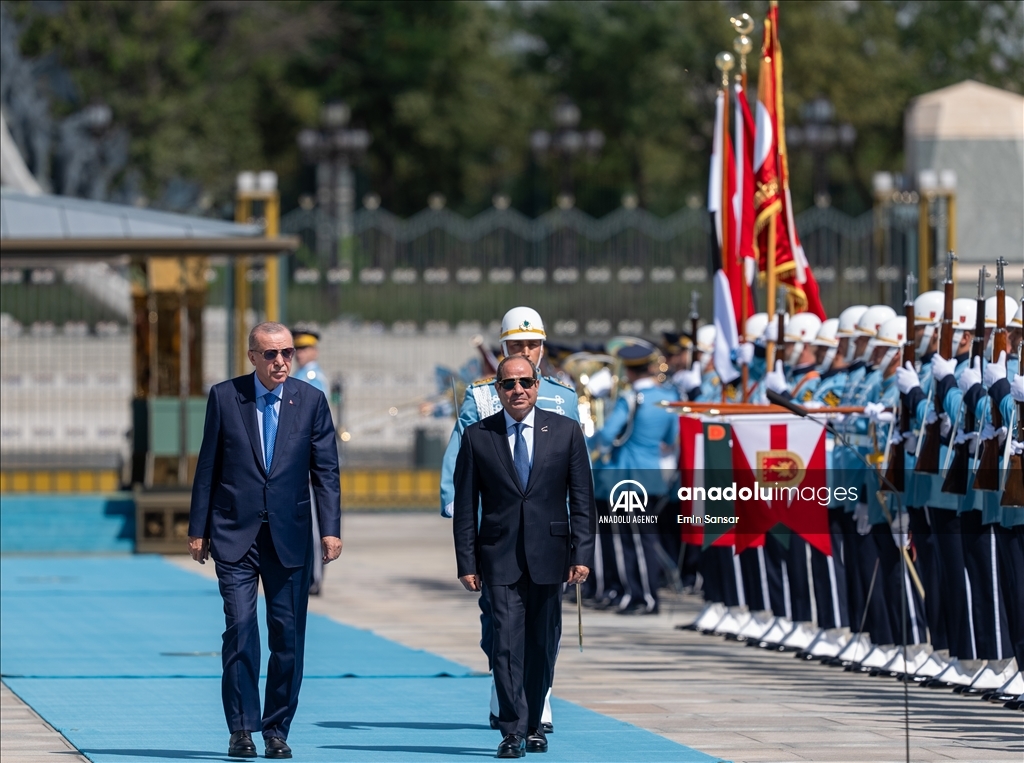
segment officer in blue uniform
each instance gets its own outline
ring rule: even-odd
[[[317,388],[329,399],[329,381],[319,365],[318,360],[320,335],[315,328],[300,323],[291,330],[296,351],[293,376]],[[313,595],[320,595],[324,578],[324,565],[318,554],[314,554],[314,560],[309,593]],[[312,531],[314,540],[319,539],[319,531],[315,501],[315,497],[311,488],[310,495],[312,518]]]
[[[623,480],[632,480],[641,484],[647,492],[647,507],[621,513],[647,516],[659,510],[660,499],[671,492],[662,472],[663,462],[675,463],[678,425],[677,417],[659,403],[679,400],[675,390],[659,383],[655,367],[658,357],[655,347],[639,342],[621,348],[617,353],[624,366],[629,385],[619,396],[603,427],[594,437],[602,455],[595,464],[595,483],[615,485]],[[627,588],[618,602],[616,611],[621,614],[657,614],[659,610],[658,593],[661,569],[657,546],[660,542],[657,522],[644,525],[613,525],[613,531],[618,530],[622,557],[620,573]],[[609,506],[607,517],[617,513],[612,502],[615,497],[602,492]]]
[[[451,518],[454,500],[454,471],[464,429],[502,409],[492,377],[476,381],[467,388],[458,412],[458,417],[442,462],[440,494],[440,510],[443,517]],[[532,308],[521,306],[510,309],[502,319],[500,340],[503,356],[523,355],[535,366],[540,367],[547,335],[540,315]],[[578,422],[579,416],[577,395],[572,386],[560,380],[543,375],[540,382],[537,403],[538,408],[564,415]],[[481,648],[487,656],[490,667],[492,652],[492,617],[488,588],[484,580],[479,601],[481,612]],[[545,733],[553,733],[549,689],[542,717],[542,725]],[[497,730],[498,704],[496,690],[492,683],[490,710],[490,726]]]

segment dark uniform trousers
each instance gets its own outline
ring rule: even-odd
[[[302,675],[309,586],[312,567],[312,548],[307,548],[304,565],[292,568],[283,566],[275,549],[268,523],[263,522],[249,551],[237,563],[215,562],[220,591],[224,602],[226,629],[223,635],[222,662],[222,697],[228,728],[235,730],[262,731],[264,737],[287,738],[291,720],[296,712]],[[260,641],[256,606],[260,579],[263,583],[267,609],[268,642],[270,649],[262,722],[259,709]]]

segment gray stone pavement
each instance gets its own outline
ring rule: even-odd
[[[78,754],[72,745],[20,699],[4,684],[0,684],[0,759],[6,763],[86,763],[86,758]]]
[[[725,760],[754,762],[815,761],[819,763],[875,763],[904,761],[903,686],[892,680],[854,674],[674,628],[691,621],[702,605],[694,596],[676,596],[663,599],[663,613],[655,617],[626,617],[584,609],[584,652],[576,648],[576,608],[566,605],[563,642],[555,677],[555,695],[590,709],[636,725]],[[344,520],[345,549],[340,560],[328,567],[324,594],[311,600],[311,610],[414,648],[425,649],[484,672],[487,661],[478,648],[479,626],[476,596],[463,590],[455,576],[450,522],[432,514],[347,514]],[[910,687],[910,756],[913,761],[1015,762],[1024,760],[1024,715],[949,692]],[[3,761],[80,760],[64,740],[3,686]],[[198,566],[185,557],[171,558],[185,569],[213,577],[213,565]]]

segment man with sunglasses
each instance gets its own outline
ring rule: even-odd
[[[325,395],[307,383],[288,376],[295,351],[291,333],[280,323],[261,323],[250,332],[248,357],[256,372],[217,384],[210,390],[204,433],[193,484],[189,528],[189,551],[199,564],[213,556],[226,618],[222,652],[222,700],[230,735],[228,756],[250,758],[257,755],[251,732],[262,732],[268,759],[292,758],[286,739],[297,705],[302,672],[309,585],[314,552],[327,564],[340,556],[340,483],[335,431]],[[257,612],[259,582],[265,591],[270,652],[262,717],[259,693],[260,639]],[[311,523],[310,484],[319,509],[320,548],[314,548]]]
[[[443,459],[441,477],[441,516],[451,518],[454,504],[454,471],[463,433],[468,427],[484,418],[502,410],[500,398],[492,376],[469,384],[457,413],[458,418]],[[524,356],[533,366],[540,367],[545,349],[546,333],[544,324],[538,312],[526,306],[518,306],[507,311],[502,318],[500,340],[504,357]],[[579,422],[578,399],[574,388],[562,381],[548,376],[540,376],[535,407],[562,415]],[[487,656],[489,668],[493,669],[492,658],[491,608],[488,589],[485,584],[481,590],[479,604],[481,611],[481,648]],[[498,702],[496,689],[492,683],[489,720],[492,729],[498,729]],[[546,733],[553,733],[553,726],[550,702],[546,699],[542,724]]]
[[[523,356],[510,356],[499,362],[495,386],[503,409],[467,428],[463,434],[454,476],[455,492],[453,527],[459,579],[467,590],[478,591],[485,582],[490,592],[493,636],[491,659],[499,703],[498,723],[503,739],[497,750],[498,758],[521,758],[525,752],[546,752],[548,744],[541,722],[546,695],[551,684],[560,631],[562,586],[585,581],[593,564],[596,513],[589,456],[581,427],[566,417],[536,408],[540,378],[539,369]]]

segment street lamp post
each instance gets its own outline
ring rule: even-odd
[[[303,129],[298,136],[298,144],[306,161],[316,164],[317,204],[328,214],[319,216],[317,235],[317,254],[321,262],[333,269],[339,265],[337,243],[340,239],[342,253],[341,260],[351,267],[351,237],[353,233],[353,224],[355,192],[352,165],[367,149],[373,140],[367,130],[347,127],[352,113],[345,102],[332,102],[324,105],[320,117],[321,129]]]
[[[814,202],[817,207],[828,207],[832,203],[828,191],[827,157],[836,147],[847,151],[853,146],[857,136],[856,130],[850,123],[834,124],[835,110],[833,104],[824,97],[817,97],[803,105],[800,111],[802,126],[795,126],[786,128],[786,143],[791,148],[805,147],[812,154],[814,170]]]
[[[561,97],[552,111],[552,117],[555,127],[554,133],[541,129],[534,130],[530,137],[530,145],[533,152],[538,158],[553,156],[559,163],[559,193],[557,199],[557,206],[562,209],[570,209],[576,204],[573,192],[572,164],[574,157],[584,151],[592,157],[597,155],[603,147],[605,140],[604,133],[597,129],[582,131],[577,129],[580,121],[580,110],[569,98]]]

